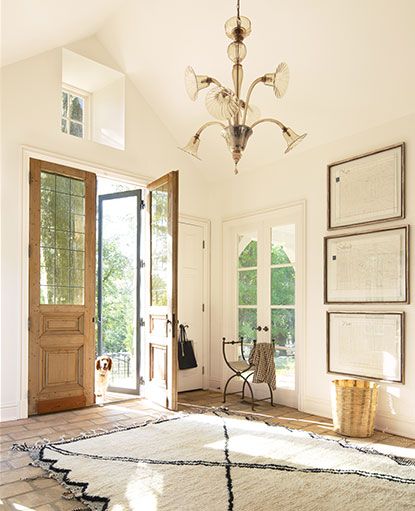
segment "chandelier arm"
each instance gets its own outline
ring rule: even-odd
[[[221,88],[223,88],[222,84],[217,80],[215,78],[209,77],[208,77],[206,81],[210,84],[211,83],[212,83]]]
[[[219,125],[223,128],[226,128],[226,126],[222,123],[218,121],[209,121],[200,127],[197,131],[194,136],[195,137],[199,138],[201,133],[207,128],[213,125]]]
[[[244,125],[246,121],[247,113],[249,105],[250,97],[255,86],[259,83],[264,82],[265,76],[262,76],[253,81],[248,90],[245,103],[244,113],[243,120],[242,124]]]
[[[252,129],[259,124],[266,122],[270,122],[276,124],[284,131],[288,130],[287,129],[286,126],[276,119],[270,118],[263,118],[265,119],[261,119],[252,124],[251,129]]]

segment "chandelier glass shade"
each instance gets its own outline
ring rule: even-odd
[[[233,90],[224,86],[216,79],[206,75],[197,75],[191,66],[187,67],[185,73],[185,86],[187,94],[192,101],[196,100],[200,91],[213,85],[206,96],[205,105],[208,112],[215,120],[208,122],[201,126],[190,140],[187,145],[180,149],[199,159],[198,152],[201,133],[207,128],[213,125],[221,127],[223,136],[231,153],[235,166],[235,174],[239,173],[237,167],[253,130],[258,124],[266,122],[274,123],[282,130],[282,134],[287,144],[286,153],[304,139],[306,134],[299,135],[276,119],[270,118],[258,119],[260,115],[259,109],[250,103],[252,91],[260,83],[273,88],[275,96],[279,99],[283,97],[287,91],[289,80],[289,69],[287,64],[283,62],[278,65],[273,73],[267,73],[253,81],[247,91],[245,99],[241,99],[241,90],[243,79],[243,71],[242,62],[247,54],[247,49],[243,41],[251,32],[251,23],[248,18],[240,15],[240,0],[237,0],[237,15],[227,20],[225,24],[225,33],[233,41],[228,45],[227,54],[233,64],[232,68]]]

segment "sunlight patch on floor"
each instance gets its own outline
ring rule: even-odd
[[[127,485],[125,496],[128,500],[130,509],[142,509],[148,511],[157,511],[159,498],[162,495],[164,486],[164,477],[157,469],[157,467],[141,465],[134,478],[131,478]]]

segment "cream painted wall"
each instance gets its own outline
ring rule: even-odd
[[[67,160],[76,159],[91,163],[96,167],[104,166],[144,176],[157,177],[171,170],[180,169],[180,213],[202,217],[208,216],[208,199],[203,181],[191,167],[191,162],[183,152],[177,150],[173,138],[130,81],[126,79],[126,150],[122,151],[90,141],[85,141],[60,133],[60,118],[61,49],[56,49],[6,67],[2,69],[2,92],[1,223],[2,242],[1,265],[2,322],[1,327],[1,420],[17,419],[24,408],[25,397],[20,386],[21,373],[24,369],[20,352],[21,331],[20,314],[22,291],[27,284],[21,280],[21,260],[23,252],[27,250],[26,240],[22,239],[21,227],[23,206],[22,201],[22,145],[28,145],[65,156]],[[105,60],[105,52],[96,40],[90,39],[75,45],[86,57],[94,58],[95,50],[101,62],[111,66],[111,59]]]
[[[95,90],[91,95],[91,108],[92,112],[91,121],[91,127],[92,137],[95,141],[115,148],[124,149],[125,123],[125,97],[124,93],[125,85],[124,77],[113,82],[98,90]]]
[[[406,384],[381,384],[377,426],[382,429],[415,438],[415,309],[414,305],[337,306],[324,306],[323,301],[323,237],[328,234],[326,230],[326,167],[328,163],[403,141],[407,147],[406,168],[407,215],[405,220],[392,222],[383,225],[394,225],[411,224],[415,229],[415,115],[410,115],[390,123],[300,154],[293,152],[276,164],[268,166],[254,173],[240,171],[239,176],[232,176],[212,190],[212,202],[217,215],[212,220],[212,305],[211,388],[221,386],[222,374],[221,352],[222,320],[222,219],[250,211],[265,209],[302,199],[306,199],[306,340],[305,365],[303,407],[304,411],[330,417],[330,382],[336,376],[326,374],[325,310],[404,310],[406,314]],[[411,253],[415,255],[415,236],[411,235]],[[412,304],[415,299],[412,285]],[[256,143],[253,137],[248,144]],[[413,271],[410,278],[414,284]],[[343,230],[351,232],[356,229]],[[312,137],[312,126],[309,130]]]

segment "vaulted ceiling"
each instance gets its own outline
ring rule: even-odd
[[[282,0],[242,0],[241,13],[252,20],[252,32],[245,42],[248,52],[245,62],[245,89],[254,78],[273,71],[280,61],[288,62],[291,73],[290,84],[286,96],[277,101],[271,88],[259,86],[254,93],[253,100],[265,117],[276,117],[298,132],[308,132],[308,137],[293,151],[303,151],[392,120],[415,111],[415,2],[411,0],[297,0],[293,3]],[[69,4],[54,0],[3,0],[3,63],[9,63],[90,35],[95,34],[134,83],[173,136],[178,145],[184,145],[200,125],[209,120],[204,104],[205,90],[194,104],[184,91],[183,73],[186,65],[192,65],[198,74],[207,74],[231,86],[231,63],[225,54],[229,41],[224,33],[224,22],[235,13],[235,0],[181,1],[115,0],[72,0]],[[273,125],[256,127],[239,168],[245,172],[290,156],[283,156],[285,147],[279,130]],[[219,179],[233,170],[232,160],[218,129],[212,127],[202,136],[199,153],[203,161],[194,160],[194,166],[211,179]]]

